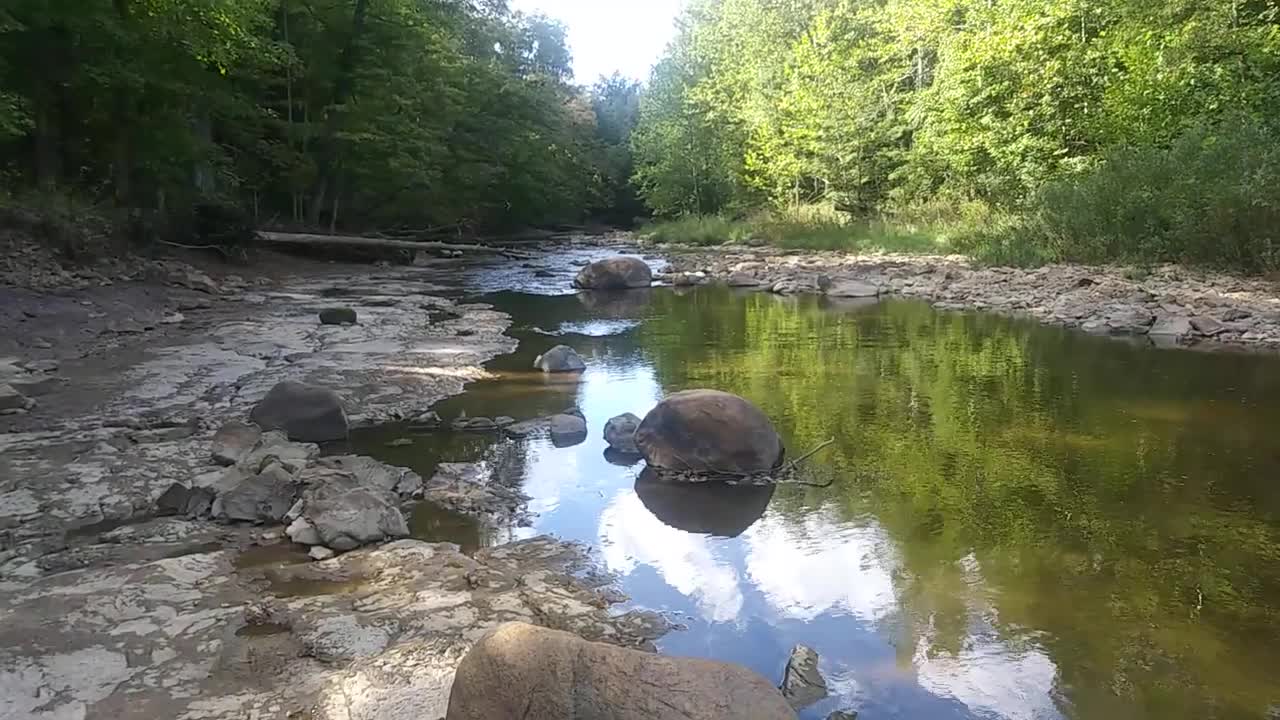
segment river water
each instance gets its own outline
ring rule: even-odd
[[[591,544],[636,606],[671,612],[685,627],[659,641],[662,652],[733,660],[778,679],[792,644],[805,643],[818,651],[833,697],[803,711],[802,718],[823,718],[834,709],[856,709],[863,720],[886,718],[1264,718],[1280,711],[1280,360],[1273,356],[1168,350],[976,313],[941,313],[914,301],[838,303],[706,287],[688,290],[656,289],[606,297],[495,293],[482,298],[512,315],[520,350],[490,363],[497,376],[436,407],[444,415],[536,417],[577,405],[589,419],[590,437],[577,447],[556,448],[547,440],[511,441],[500,449],[532,498],[533,527],[509,529],[503,536],[549,533]],[[661,487],[638,480],[640,467],[611,464],[604,454],[603,425],[623,411],[643,416],[664,394],[697,386],[733,391],[754,401],[775,421],[793,458],[831,438],[836,442],[809,461],[810,475],[833,486],[763,489]],[[355,438],[362,451],[430,475],[436,462],[475,460],[494,454],[493,437],[443,433],[416,435],[412,447],[386,447],[404,429],[383,427]],[[418,535],[473,545],[499,540],[450,515],[424,508],[414,520]],[[528,372],[534,356],[558,342],[576,347],[590,367],[579,379]]]

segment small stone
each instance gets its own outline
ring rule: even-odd
[[[1227,327],[1222,323],[1211,317],[1204,316],[1190,317],[1190,325],[1199,333],[1204,336],[1213,337],[1227,331]]]
[[[315,561],[324,561],[336,557],[336,553],[330,549],[319,545],[312,547],[307,554]]]
[[[825,291],[829,297],[846,298],[863,298],[876,297],[880,294],[880,290],[876,285],[856,280],[843,279],[836,282]]]
[[[386,443],[385,446],[392,448],[405,447],[414,445],[414,440],[407,438],[399,438]]]
[[[631,413],[627,413],[610,419],[604,429],[604,438],[613,449],[626,454],[638,455],[639,451],[635,441],[635,434],[641,422],[641,418]]]
[[[289,537],[293,542],[300,544],[313,546],[320,545],[322,541],[317,530],[309,521],[304,518],[299,517],[292,521],[285,531],[285,535]]]
[[[859,714],[855,711],[835,711],[828,715],[827,720],[857,720]]]
[[[582,443],[588,437],[588,430],[586,420],[576,415],[561,414],[550,417],[548,426],[553,444],[557,447],[570,447]]]
[[[172,483],[160,496],[156,501],[156,515],[165,516],[185,514],[186,512],[191,492],[190,488],[180,483]]]
[[[752,274],[745,272],[734,272],[729,275],[726,282],[731,287],[757,287],[763,283]]]
[[[160,322],[163,324],[177,324],[182,322],[185,320],[185,316],[180,312],[173,312],[175,313],[170,313],[163,316]]]
[[[53,348],[53,344],[49,341],[43,338],[35,338],[31,343],[31,347],[38,349],[49,349]]]
[[[325,325],[338,325],[357,324],[357,314],[354,309],[342,307],[343,308],[327,308],[320,311],[319,316],[320,322]]]
[[[456,432],[489,432],[497,430],[498,426],[493,419],[483,417],[461,417],[454,420],[450,427]]]
[[[409,419],[408,423],[412,428],[427,429],[434,429],[443,425],[443,421],[439,414],[433,411],[427,411]]]
[[[798,710],[808,706],[827,696],[828,691],[826,682],[818,668],[819,657],[816,651],[804,645],[796,645],[793,649],[785,669],[783,682],[780,689],[792,707]]]
[[[278,531],[268,531],[261,534],[260,537],[261,541],[270,542],[280,540],[283,536],[281,532],[277,530]]]
[[[1253,316],[1251,312],[1238,308],[1230,308],[1223,313],[1223,322],[1233,322],[1248,319]]]
[[[255,448],[262,438],[262,430],[255,424],[234,420],[226,423],[216,432],[212,440],[211,456],[214,462],[220,465],[227,466],[235,465]]]

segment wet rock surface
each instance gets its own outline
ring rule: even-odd
[[[631,455],[638,455],[640,451],[636,444],[635,435],[642,421],[639,417],[631,413],[626,413],[610,419],[604,428],[604,438],[611,448],[621,453]]]
[[[318,446],[248,424],[252,409],[284,380],[334,391],[356,425],[422,416],[424,408],[486,374],[479,364],[515,347],[502,314],[443,297],[440,271],[326,267],[323,273],[258,284],[183,272],[163,281],[182,306],[173,323],[122,308],[116,315],[137,325],[139,333],[104,332],[92,342],[60,342],[0,358],[0,383],[56,371],[61,379],[24,414],[0,417],[0,627],[4,714],[15,717],[218,718],[313,716],[349,719],[350,697],[389,717],[442,717],[453,670],[465,651],[489,629],[509,619],[536,622],[624,645],[647,646],[668,629],[661,617],[640,613],[612,616],[604,609],[617,598],[582,578],[593,576],[585,549],[544,538],[464,556],[454,547],[407,540],[328,553],[403,535],[405,505],[423,496],[509,523],[523,513],[524,496],[497,481],[477,490],[439,481],[429,488],[412,472],[353,455],[320,458]],[[79,308],[125,307],[151,292],[123,284],[83,289],[83,302],[29,290],[15,307],[48,314],[48,326],[94,324]],[[338,295],[360,314],[360,325],[316,325],[317,306]]]
[[[586,369],[586,363],[577,352],[568,346],[559,345],[538,356],[535,360],[535,367],[546,373],[558,373],[579,372]]]
[[[857,255],[834,252],[785,252],[768,248],[736,249],[713,252],[675,250],[668,255],[670,274],[702,272],[711,279],[737,287],[767,289],[786,294],[820,294],[835,298],[912,297],[924,299],[941,309],[975,309],[1034,318],[1038,321],[1103,334],[1150,335],[1159,344],[1185,345],[1205,342],[1275,349],[1280,348],[1280,285],[1268,279],[1240,277],[1167,265],[1149,269],[1063,265],[1035,268],[979,267],[958,256]],[[825,276],[831,282],[823,288],[821,279]]]
[[[826,697],[828,693],[826,681],[818,669],[819,657],[815,650],[803,645],[796,645],[792,650],[785,669],[781,690],[783,695],[794,708],[799,709],[809,706]]]

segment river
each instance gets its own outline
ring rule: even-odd
[[[1280,359],[1273,355],[1168,350],[980,313],[938,312],[917,301],[837,302],[704,287],[640,291],[609,297],[492,292],[479,298],[512,315],[520,349],[489,364],[495,375],[435,408],[443,415],[536,417],[577,405],[589,420],[589,439],[562,449],[543,439],[500,443],[488,435],[413,434],[394,426],[361,432],[354,440],[361,451],[429,475],[437,462],[504,457],[531,499],[534,525],[487,537],[466,522],[426,508],[414,519],[419,535],[473,546],[545,532],[589,543],[636,606],[669,612],[684,626],[658,643],[662,652],[733,660],[778,679],[792,644],[816,648],[833,696],[803,711],[806,719],[855,708],[861,718],[1074,718],[1260,718],[1280,709],[1280,456]],[[809,476],[832,486],[761,489],[654,487],[638,479],[640,468],[607,460],[602,426],[620,412],[644,414],[666,393],[697,386],[747,396],[773,418],[793,458],[831,438],[836,442],[807,462]],[[529,372],[534,355],[562,342],[584,355],[590,368],[578,379]],[[415,440],[412,446],[388,447],[400,436]]]

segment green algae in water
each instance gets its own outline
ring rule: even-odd
[[[701,288],[691,292],[655,291],[616,297],[533,298],[509,293],[487,298],[515,317],[516,327],[574,331],[556,336],[522,332],[520,351],[491,364],[499,379],[479,382],[438,408],[442,415],[509,415],[521,420],[579,405],[590,423],[589,441],[568,450],[531,440],[522,454],[524,487],[539,515],[535,529],[591,544],[639,606],[682,612],[690,629],[662,639],[663,651],[737,661],[773,678],[791,645],[800,641],[819,650],[835,699],[806,711],[805,720],[845,707],[885,718],[1264,718],[1280,701],[1280,438],[1280,358],[1274,355],[1167,350],[977,313],[939,313],[917,302],[847,303]],[[720,523],[688,501],[655,502],[633,470],[603,460],[602,426],[613,414],[645,412],[666,392],[707,386],[745,395],[772,417],[793,453],[836,439],[814,462],[837,482],[829,489],[781,487],[758,508],[753,498],[718,497],[734,523]],[[524,371],[537,353],[563,341],[585,355],[589,370],[571,383]],[[365,451],[401,465],[479,458],[492,438],[476,439],[476,453],[361,445]]]

